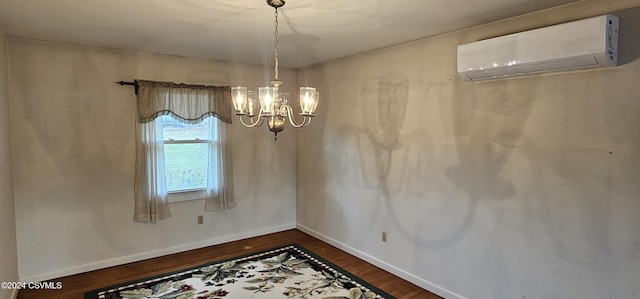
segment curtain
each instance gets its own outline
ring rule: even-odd
[[[136,146],[136,167],[134,188],[135,196],[135,200],[134,221],[141,222],[157,221],[167,218],[171,216],[168,203],[166,181],[164,166],[164,144],[162,124],[159,120],[155,120],[143,123],[136,122],[137,139]]]
[[[234,207],[232,161],[229,137],[227,133],[228,126],[231,122],[231,101],[230,86],[220,86],[192,85],[142,80],[136,80],[137,88],[137,123],[135,197],[134,221],[145,222],[161,220],[171,216],[168,202],[164,164],[164,140],[162,134],[162,124],[158,117],[162,115],[169,115],[186,123],[198,123],[210,116],[215,116],[217,120],[210,121],[208,181],[206,191],[205,210],[222,210]]]
[[[165,82],[141,80],[136,80],[138,87],[138,93],[137,104],[139,119],[142,122],[150,121],[162,115],[170,114],[174,117],[186,123],[197,123],[210,116],[215,116],[219,119],[227,123],[231,123],[232,111],[231,95],[229,86],[214,86],[181,84],[169,82]]]
[[[233,190],[233,176],[230,145],[230,137],[227,133],[228,129],[227,124],[220,121],[211,121],[210,126],[209,149],[210,155],[208,170],[208,179],[206,192],[205,210],[222,210],[235,207],[235,202]]]

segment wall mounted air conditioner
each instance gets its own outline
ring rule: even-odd
[[[462,78],[468,81],[473,81],[542,73],[613,66],[617,65],[619,20],[616,16],[605,15],[527,31],[457,46],[457,62],[458,72]]]

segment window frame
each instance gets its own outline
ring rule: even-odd
[[[202,200],[206,199],[206,188],[197,188],[195,189],[186,189],[171,191],[167,190],[167,196],[169,203],[185,202],[187,201]],[[208,144],[211,142],[210,140],[197,138],[193,139],[172,139],[174,138],[166,139],[165,140],[163,136],[163,145],[188,144]],[[211,131],[213,128],[210,123],[208,126],[208,132],[209,136],[216,133]],[[162,122],[161,125],[164,130],[164,120],[161,116],[160,121]],[[211,157],[211,153],[209,148],[208,153],[210,159]],[[209,122],[215,121],[217,120],[212,119],[208,119]],[[166,178],[166,166],[164,174]],[[164,158],[166,164],[166,154]],[[207,173],[207,180],[209,179]],[[190,123],[185,125],[191,125]]]

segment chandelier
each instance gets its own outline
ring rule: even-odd
[[[279,80],[278,43],[278,8],[284,6],[285,0],[267,0],[268,5],[275,8],[275,26],[274,57],[275,61],[274,72],[274,80],[270,82],[272,86],[266,87],[259,87],[258,96],[260,102],[256,101],[256,95],[255,91],[248,91],[246,87],[232,87],[231,91],[233,104],[235,109],[235,113],[239,118],[242,124],[247,127],[260,127],[266,121],[269,130],[274,133],[276,141],[277,139],[277,134],[283,130],[287,118],[293,127],[298,128],[309,125],[317,107],[319,94],[314,87],[300,87],[299,96],[302,120],[299,124],[294,118],[293,109],[289,104],[289,93],[285,92],[279,92],[279,87],[284,83]],[[246,118],[249,122],[244,122]]]

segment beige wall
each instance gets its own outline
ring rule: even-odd
[[[308,130],[298,134],[297,222],[300,228],[448,298],[640,298],[640,113],[640,1],[619,1],[597,0],[578,3],[344,59],[298,72],[300,81],[316,82],[323,96],[316,121]],[[456,72],[456,46],[477,40],[611,12],[621,18],[620,67],[477,83],[463,82]],[[381,242],[382,231],[388,232],[388,242]]]
[[[18,280],[18,267],[16,249],[15,214],[12,182],[11,141],[9,111],[8,69],[7,66],[7,47],[6,36],[0,30],[0,231],[2,242],[0,242],[0,282],[9,282]],[[11,298],[14,290],[8,290],[0,289],[0,298]]]
[[[28,281],[58,277],[65,275],[290,228],[295,227],[295,161],[288,158],[294,156],[295,136],[292,130],[281,132],[276,143],[265,128],[248,129],[235,122],[232,126],[235,184],[238,207],[224,212],[205,212],[203,200],[171,204],[173,217],[153,224],[133,223],[133,206],[135,94],[132,87],[113,83],[122,80],[129,81],[136,78],[200,84],[268,86],[270,70],[255,66],[237,65],[212,61],[13,39],[9,39],[9,46],[14,178],[20,277]],[[294,86],[295,78],[293,70],[281,70],[282,79]],[[204,215],[204,224],[196,225],[197,215]]]

